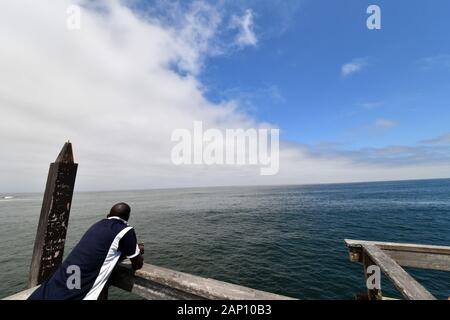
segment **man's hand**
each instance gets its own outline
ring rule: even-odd
[[[130,262],[131,260],[133,270],[138,270],[142,268],[144,260],[143,257],[144,251],[144,243],[140,242],[138,245],[140,252],[140,254],[139,255],[135,257],[130,259]]]
[[[140,253],[139,255],[135,257],[130,259],[132,266],[133,270],[138,270],[142,268],[144,260],[142,255]]]

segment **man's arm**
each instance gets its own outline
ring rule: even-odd
[[[119,247],[118,250],[126,257],[130,259],[133,270],[137,270],[142,268],[143,264],[144,245],[142,243],[138,243],[136,235],[134,229],[131,228],[122,238],[119,243]]]
[[[142,268],[144,261],[143,255],[144,253],[144,245],[143,243],[139,243],[139,247],[140,253],[136,257],[130,258],[133,270],[138,270]]]

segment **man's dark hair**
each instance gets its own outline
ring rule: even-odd
[[[120,218],[126,221],[128,221],[130,216],[131,209],[129,205],[125,203],[119,203],[117,204],[116,204],[112,207],[108,216],[109,217],[115,216]]]

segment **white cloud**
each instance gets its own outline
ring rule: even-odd
[[[49,162],[55,159],[64,141],[72,140],[76,160],[79,164],[77,190],[129,189],[159,187],[304,183],[355,181],[442,176],[449,168],[448,164],[412,166],[393,169],[385,165],[354,164],[351,157],[341,156],[331,159],[312,156],[306,148],[281,143],[280,175],[261,178],[258,167],[212,166],[174,166],[171,161],[171,133],[178,128],[191,128],[194,120],[202,120],[205,126],[219,128],[257,128],[271,125],[261,123],[241,112],[235,100],[226,100],[222,103],[213,103],[204,96],[205,86],[197,77],[206,56],[217,53],[215,43],[221,18],[219,11],[199,1],[182,13],[177,11],[179,24],[167,25],[157,16],[139,18],[119,1],[108,0],[95,10],[82,8],[81,30],[73,31],[66,30],[67,5],[78,1],[60,0],[17,0],[0,2],[0,132],[2,151],[0,155],[0,191],[43,191]],[[183,77],[177,70],[184,70]]]
[[[232,17],[231,24],[232,29],[237,29],[240,31],[236,37],[235,41],[237,45],[242,47],[245,46],[256,46],[258,41],[253,29],[254,25],[253,20],[253,12],[251,9],[247,9],[244,15],[239,17],[235,15]]]
[[[198,1],[192,3],[187,12],[177,6],[171,11],[173,16],[170,20],[171,25],[164,26],[170,31],[174,40],[174,44],[181,53],[178,58],[177,65],[183,70],[194,74],[198,74],[202,66],[204,57],[223,54],[223,46],[215,41],[218,30],[222,22],[222,17],[217,8],[205,2]]]
[[[368,65],[368,58],[357,58],[345,64],[341,67],[341,74],[345,77],[349,76],[355,73],[359,72],[365,67]]]
[[[132,12],[117,1],[104,1],[105,11],[82,10],[81,28],[78,32],[66,30],[66,8],[72,1],[42,1],[22,0],[0,4],[0,39],[0,106],[1,110],[0,127],[3,151],[0,156],[2,165],[0,172],[1,188],[20,189],[40,189],[47,165],[66,139],[70,139],[74,144],[75,156],[80,161],[79,184],[85,188],[120,188],[165,185],[177,185],[184,178],[176,172],[184,169],[172,166],[170,161],[171,133],[175,128],[190,128],[194,120],[201,120],[208,125],[221,128],[259,126],[252,119],[234,111],[236,107],[232,101],[214,105],[205,99],[202,92],[203,85],[194,76],[201,68],[202,59],[207,53],[212,36],[209,21],[204,25],[193,17],[205,8],[194,7],[186,13],[180,26],[168,28],[155,21],[140,20]],[[183,77],[173,70],[174,66],[188,73]],[[188,177],[194,174],[196,170],[187,170]]]

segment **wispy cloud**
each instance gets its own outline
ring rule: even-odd
[[[341,67],[341,72],[342,76],[347,77],[358,72],[359,72],[368,65],[369,59],[367,58],[356,58],[351,61],[345,64]]]
[[[450,54],[438,54],[440,55],[431,56],[424,58],[419,61],[423,69],[427,71],[430,70],[437,68],[450,68]]]
[[[364,109],[368,110],[372,110],[380,107],[384,105],[384,102],[382,101],[369,101],[371,102],[366,102],[360,103],[356,106],[358,106]]]
[[[385,129],[389,129],[395,127],[399,124],[398,121],[388,119],[380,118],[373,123],[371,127],[375,129],[380,129],[384,130]]]
[[[378,119],[368,122],[359,125],[354,127],[349,128],[344,131],[344,137],[353,141],[356,136],[360,139],[363,137],[369,139],[377,139],[380,135],[384,135],[399,125],[399,122],[395,120],[382,118],[378,118]]]
[[[142,18],[145,23],[152,22],[158,24],[166,31],[172,32],[175,41],[172,45],[185,53],[176,61],[172,61],[175,69],[183,74],[188,73],[198,75],[201,71],[207,58],[227,54],[231,54],[238,49],[250,46],[256,46],[258,42],[254,29],[254,10],[246,9],[242,15],[237,15],[235,11],[242,12],[240,6],[232,10],[228,4],[224,2],[215,3],[201,0],[191,1],[171,1],[156,0],[155,4],[144,10],[140,7],[138,9],[134,8],[133,14]]]
[[[231,20],[231,28],[239,30],[237,35],[235,39],[235,43],[240,47],[249,46],[257,46],[258,40],[254,31],[254,14],[251,9],[247,9],[243,16],[238,16],[234,15]]]
[[[372,165],[393,166],[397,167],[402,166],[435,165],[444,164],[448,164],[450,160],[450,145],[444,146],[426,146],[420,143],[413,145],[390,145],[378,148],[370,147],[353,150],[347,149],[342,145],[329,143],[325,149],[322,145],[308,146],[307,151],[312,157],[327,159],[344,159],[358,165]]]
[[[450,145],[450,133],[446,133],[448,134],[445,134],[435,138],[422,141],[423,144],[432,145]]]
[[[286,103],[286,98],[281,90],[277,85],[271,84],[267,84],[258,88],[254,88],[234,87],[223,90],[214,89],[210,91],[218,96],[220,100],[225,101],[233,100],[239,105],[239,109],[245,111],[246,113],[253,114],[260,110],[262,106],[268,104],[273,107]]]

